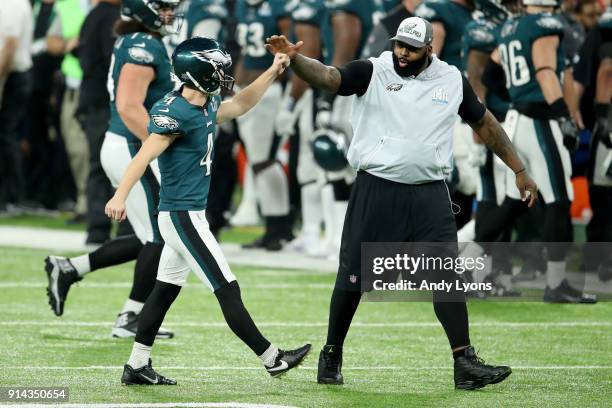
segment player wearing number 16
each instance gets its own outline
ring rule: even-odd
[[[231,330],[259,356],[269,374],[275,377],[298,365],[310,350],[309,343],[296,350],[282,351],[268,341],[258,330],[242,302],[239,287],[217,242],[211,232],[205,217],[213,154],[213,141],[216,125],[243,115],[255,106],[268,88],[289,65],[289,57],[277,53],[271,66],[251,84],[231,99],[220,103],[220,87],[232,89],[233,79],[224,72],[231,64],[231,58],[215,40],[197,36],[178,45],[172,56],[173,71],[183,84],[179,90],[168,94],[154,105],[150,112],[149,136],[128,167],[114,196],[106,205],[105,211],[108,216],[121,221],[126,217],[125,200],[131,189],[142,176],[151,161],[158,157],[161,176],[161,185],[158,224],[164,243],[155,286],[143,308],[131,356],[125,367],[121,381],[125,384],[148,384],[173,385],[177,382],[157,374],[151,366],[150,354],[153,341],[166,313],[184,284],[191,269],[215,294]]]

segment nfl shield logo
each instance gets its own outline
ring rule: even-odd
[[[357,276],[355,275],[350,275],[349,278],[350,282],[354,284],[357,282]]]

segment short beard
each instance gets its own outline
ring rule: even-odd
[[[420,59],[413,61],[409,62],[406,67],[400,67],[399,58],[393,53],[392,53],[394,69],[395,69],[396,73],[402,77],[407,77],[416,76],[429,65],[429,56],[427,52]]]

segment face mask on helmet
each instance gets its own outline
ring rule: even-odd
[[[156,14],[159,28],[153,30],[163,35],[170,35],[179,34],[184,20],[184,16],[176,12],[181,0],[145,0],[149,8]]]
[[[191,86],[208,95],[216,95],[220,93],[221,88],[231,91],[234,84],[234,79],[225,72],[230,68],[232,63],[230,55],[221,49],[220,45],[215,41],[211,39],[199,37],[194,37],[178,45],[173,54],[172,58],[175,74],[181,81]]]

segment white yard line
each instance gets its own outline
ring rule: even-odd
[[[574,321],[552,322],[503,322],[493,321],[491,322],[476,322],[470,323],[470,327],[497,328],[495,327],[512,328],[581,327],[612,327],[612,322],[608,321]],[[109,326],[115,323],[110,321],[101,322],[73,321],[58,319],[57,320],[41,321],[0,321],[0,326],[69,326],[88,327]],[[361,322],[354,322],[350,327],[379,328],[407,328],[430,327],[440,327],[439,323],[435,322],[388,322],[390,323],[378,322],[369,323]],[[322,327],[327,327],[328,322],[261,322],[257,326],[266,327],[292,327],[299,328]],[[227,324],[223,322],[175,322],[169,321],[163,323],[169,327],[199,327],[214,328],[219,327],[226,328]]]
[[[274,289],[325,289],[331,291],[333,288],[333,283],[280,283],[276,284],[272,283],[268,284],[264,283],[254,284],[240,284],[241,288]],[[108,289],[129,288],[133,287],[131,282],[103,282],[101,283],[82,283],[77,284],[79,288],[92,289]],[[40,288],[44,288],[47,287],[47,282],[41,282],[0,282],[0,289]],[[202,284],[194,283],[185,285],[186,288],[206,289],[208,291],[209,289]]]
[[[184,403],[177,402],[173,403],[89,403],[66,403],[68,404],[59,403],[55,406],[60,406],[64,408],[152,408],[172,408],[176,407],[185,408],[296,408],[291,406],[266,404],[257,404],[233,402],[216,403],[198,402]],[[0,404],[0,407],[42,408],[47,408],[54,405],[46,404],[26,404],[21,403],[17,404],[8,404],[6,405]]]
[[[0,369],[37,371],[72,370],[76,371],[85,370],[122,370],[124,366],[4,366],[0,366]],[[452,365],[447,366],[428,366],[420,367],[408,366],[404,367],[400,366],[342,366],[343,370],[366,371],[426,371],[449,370],[453,369]],[[209,371],[263,371],[262,367],[258,366],[156,366],[155,368],[161,370]],[[511,364],[512,370],[579,370],[612,369],[612,365],[536,365],[516,366]],[[316,370],[317,366],[300,366],[299,370]]]

